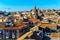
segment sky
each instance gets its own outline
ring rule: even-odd
[[[41,9],[60,9],[60,0],[0,0],[0,10],[5,11],[21,11],[28,10],[28,11],[34,8],[35,5],[37,8],[38,10],[38,8]]]

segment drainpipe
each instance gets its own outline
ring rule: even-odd
[[[18,29],[16,34],[17,38],[19,38],[19,31]]]

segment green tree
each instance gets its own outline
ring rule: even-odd
[[[59,17],[60,16],[60,12],[58,12]]]

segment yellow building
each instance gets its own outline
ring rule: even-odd
[[[0,20],[0,22],[4,22],[4,17],[1,17]]]

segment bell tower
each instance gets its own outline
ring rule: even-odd
[[[36,12],[36,5],[34,8],[34,12]]]

